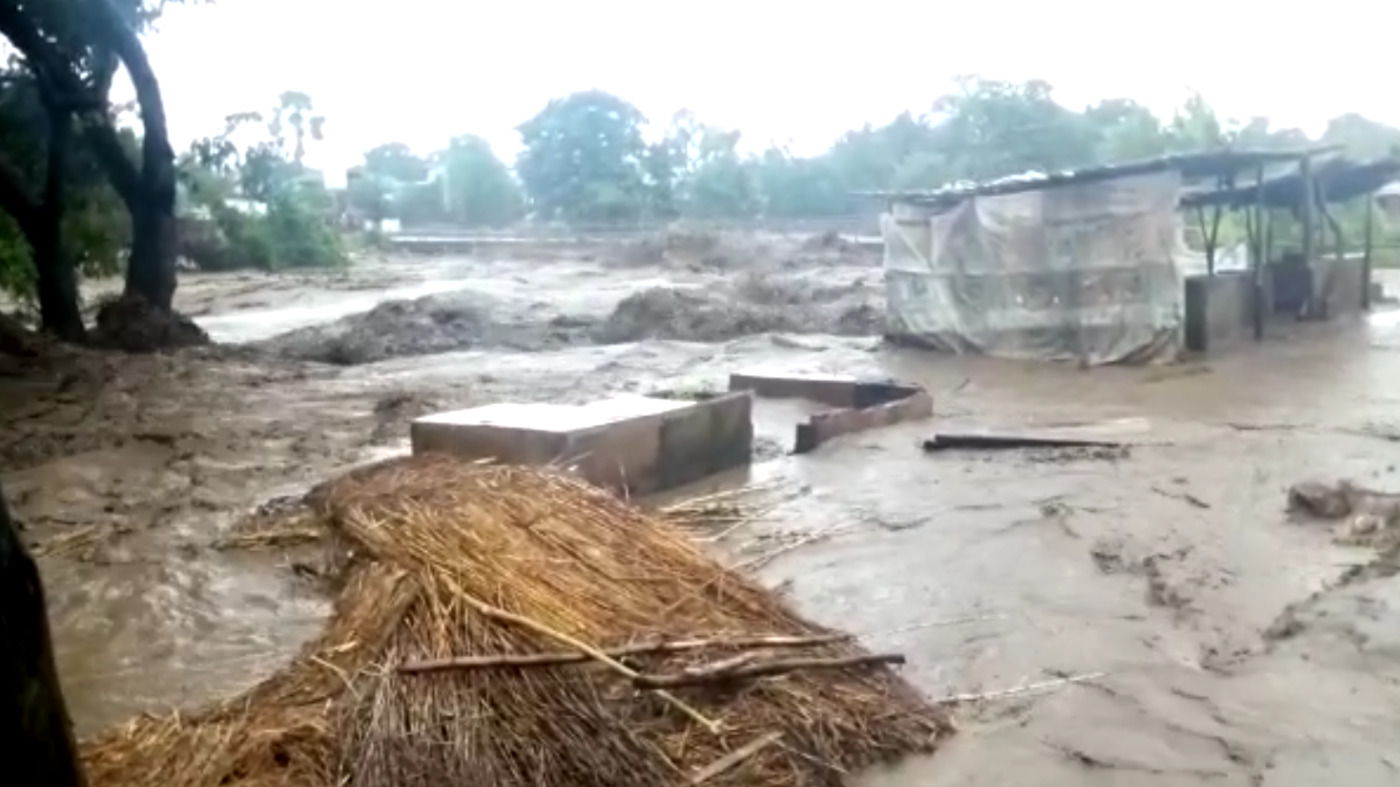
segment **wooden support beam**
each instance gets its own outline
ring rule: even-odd
[[[1263,341],[1265,320],[1268,308],[1263,275],[1263,267],[1267,253],[1264,227],[1267,209],[1265,203],[1264,178],[1264,169],[1261,164],[1256,173],[1256,203],[1253,209],[1256,215],[1254,222],[1255,234],[1250,250],[1252,283],[1252,324],[1255,341]]]
[[[1298,207],[1302,232],[1302,253],[1305,264],[1311,266],[1315,252],[1314,228],[1315,224],[1316,202],[1315,183],[1311,156],[1304,155],[1300,163],[1300,178],[1302,186],[1301,195],[1301,203]]]
[[[1364,243],[1361,285],[1361,307],[1363,311],[1369,311],[1371,307],[1371,289],[1374,237],[1374,226],[1376,206],[1375,194],[1369,194],[1364,197],[1366,205],[1364,228]]]

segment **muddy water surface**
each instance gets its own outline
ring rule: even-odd
[[[807,457],[770,459],[752,470],[777,509],[721,546],[736,551],[764,533],[829,533],[765,566],[762,576],[817,619],[864,634],[870,648],[908,653],[910,676],[932,697],[998,691],[1067,678],[1100,677],[964,707],[964,732],[933,760],[866,777],[876,785],[1009,784],[1400,784],[1400,652],[1397,580],[1380,577],[1334,587],[1348,567],[1372,559],[1366,550],[1336,546],[1324,527],[1286,521],[1282,491],[1304,477],[1349,477],[1400,490],[1400,325],[1292,330],[1292,338],[1169,369],[1092,371],[929,356],[881,349],[871,338],[758,335],[723,344],[652,341],[531,353],[473,350],[341,368],[197,355],[103,366],[84,360],[41,371],[0,396],[42,404],[11,423],[5,486],[36,542],[55,546],[44,560],[65,683],[84,732],[140,711],[201,702],[252,683],[287,657],[321,623],[325,602],[287,563],[296,558],[219,552],[210,546],[238,515],[277,494],[299,492],[337,469],[404,448],[405,423],[420,411],[504,400],[582,400],[613,392],[720,383],[732,369],[758,365],[846,373],[880,372],[925,383],[935,395],[938,421],[852,436]],[[218,277],[194,278],[185,297],[205,304],[209,329],[229,338],[257,339],[327,303],[343,311],[367,308],[398,287],[477,287],[523,313],[539,302],[558,313],[603,313],[622,296],[668,278],[695,287],[727,274],[648,268],[617,270],[583,259],[559,267],[441,260],[289,287],[241,280],[232,308],[220,310]],[[1126,458],[1015,453],[922,455],[917,444],[934,427],[1102,424],[1124,419],[1142,425]],[[763,409],[760,432],[781,442],[801,411]],[[1304,625],[1286,639],[1263,636],[1289,604],[1302,604]],[[822,273],[856,279],[861,269]]]

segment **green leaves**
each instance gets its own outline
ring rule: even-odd
[[[440,166],[438,171],[448,219],[466,226],[502,226],[519,218],[523,208],[523,198],[519,187],[506,166],[496,155],[486,140],[474,135],[463,135],[453,139],[446,150],[439,155]]]
[[[647,201],[647,147],[641,131],[646,119],[633,105],[613,95],[597,90],[577,93],[551,101],[541,112],[518,127],[524,147],[515,168],[534,209],[544,218],[591,221],[611,221],[638,217]]]
[[[301,166],[306,137],[319,138],[321,118],[310,114],[314,106],[311,96],[295,91],[281,93],[270,113],[241,112],[228,115],[223,135],[196,141],[181,160],[181,179],[195,208],[187,235],[186,253],[205,269],[312,267],[334,266],[346,261],[346,251],[332,225],[335,203],[318,174]],[[285,135],[288,128],[295,134],[295,145],[289,153]],[[252,139],[240,145],[234,139],[252,131]],[[209,219],[197,218],[207,212]]]

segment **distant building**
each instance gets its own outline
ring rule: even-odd
[[[889,206],[881,220],[884,249],[888,339],[952,353],[974,353],[1021,359],[1077,361],[1086,365],[1154,362],[1176,358],[1183,347],[1196,350],[1231,340],[1252,323],[1256,340],[1263,337],[1263,322],[1273,313],[1321,319],[1367,307],[1369,269],[1337,253],[1319,256],[1317,241],[1327,229],[1319,216],[1299,249],[1271,249],[1268,236],[1250,239],[1263,254],[1249,254],[1248,244],[1222,244],[1214,234],[1204,239],[1205,259],[1185,244],[1183,211],[1202,217],[1227,211],[1246,213],[1246,226],[1263,226],[1265,211],[1297,210],[1312,192],[1335,204],[1376,195],[1383,207],[1400,215],[1400,161],[1355,162],[1324,149],[1306,151],[1217,151],[1073,171],[1023,174],[984,183],[959,183],[935,191],[871,193]],[[1266,168],[1287,170],[1271,177]]]

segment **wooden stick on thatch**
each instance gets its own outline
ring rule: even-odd
[[[846,634],[827,634],[812,636],[761,636],[726,638],[722,637],[640,643],[602,650],[606,655],[617,659],[639,655],[669,654],[693,650],[714,649],[800,648],[830,644],[851,640],[851,636]],[[413,674],[455,670],[543,667],[594,662],[594,657],[581,652],[555,652],[534,654],[509,654],[466,656],[406,662],[397,668],[400,673]]]
[[[500,609],[466,594],[461,594],[460,599],[484,616],[504,622],[513,624],[550,638],[588,655],[618,673],[636,682],[642,675],[596,648],[569,635],[555,630],[535,620]],[[693,707],[666,691],[657,690],[655,694],[713,734],[718,734],[721,730],[720,723],[707,717]]]
[[[748,660],[730,659],[707,667],[669,675],[637,675],[632,682],[640,688],[671,688],[787,674],[798,670],[821,669],[838,669],[857,666],[899,664],[906,663],[903,654],[876,654],[839,658],[821,658],[778,660],[753,665]]]
[[[779,741],[783,737],[781,732],[772,732],[754,740],[735,750],[730,752],[695,772],[689,780],[689,784],[698,785],[731,770],[769,746]]]

